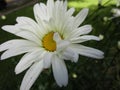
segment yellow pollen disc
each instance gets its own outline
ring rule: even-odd
[[[43,39],[42,44],[43,42],[43,47],[47,50],[51,52],[55,51],[56,49],[56,43],[53,39],[54,32],[50,32],[44,36]]]

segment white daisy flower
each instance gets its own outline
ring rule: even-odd
[[[5,51],[1,56],[1,60],[2,60],[18,55],[25,53],[25,54],[21,59],[17,65],[15,69],[15,73],[18,74],[25,70],[29,68],[24,77],[20,87],[20,90],[29,90],[37,78],[44,69],[49,68],[52,64],[53,74],[56,81],[56,82],[60,87],[65,86],[68,84],[68,73],[64,60],[69,60],[73,62],[77,62],[79,57],[79,54],[85,56],[98,59],[102,59],[104,57],[102,51],[88,47],[82,45],[81,43],[87,41],[91,40],[95,40],[99,41],[100,39],[101,38],[91,35],[84,35],[89,33],[92,29],[91,25],[86,25],[79,27],[79,26],[85,19],[88,13],[88,9],[82,9],[76,16],[72,16],[75,10],[74,8],[69,8],[71,9],[67,10],[67,1],[63,2],[58,0],[55,2],[52,0],[48,0],[46,5],[42,3],[34,5],[34,14],[36,21],[32,20],[31,18],[25,17],[20,17],[16,18],[17,24],[13,25],[6,25],[2,27],[2,29],[13,34],[17,36],[22,37],[22,39],[16,39],[8,41],[0,45],[0,52]]]

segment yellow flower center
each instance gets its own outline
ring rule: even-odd
[[[44,48],[49,51],[52,52],[54,52],[56,49],[56,43],[53,39],[54,32],[50,32],[44,36],[43,39],[42,43]]]

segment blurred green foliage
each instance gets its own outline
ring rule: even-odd
[[[80,56],[79,60],[77,63],[73,63],[66,61],[67,66],[69,74],[69,83],[67,87],[63,87],[61,88],[57,86],[55,81],[53,77],[51,69],[43,71],[31,89],[32,90],[120,90],[120,51],[117,47],[117,43],[120,39],[120,17],[115,18],[110,20],[105,20],[105,17],[109,17],[108,18],[112,17],[111,9],[115,7],[116,7],[115,2],[110,2],[113,0],[107,1],[109,0],[103,0],[103,4],[98,6],[98,0],[68,0],[68,3],[69,7],[75,7],[77,10],[76,14],[77,13],[82,9],[80,8],[86,7],[90,8],[89,14],[83,24],[91,24],[93,27],[93,31],[89,34],[97,35],[98,37],[101,33],[104,37],[104,39],[99,42],[94,41],[90,41],[86,43],[82,43],[84,44],[101,50],[105,53],[105,58],[102,60],[98,60]],[[14,69],[16,65],[19,61],[22,56],[21,54],[20,56],[14,57],[11,58],[3,61],[0,61],[0,90],[19,90],[20,85],[23,77],[26,71],[18,75],[15,75],[14,70]],[[0,28],[4,25],[14,25],[16,22],[16,18],[20,16],[25,16],[29,17],[34,18],[33,11],[33,6],[29,6],[14,12],[7,15],[5,20],[0,19]],[[20,38],[15,36],[0,29],[0,44],[11,39],[18,38]],[[77,77],[73,77],[73,74],[77,75],[75,76]]]

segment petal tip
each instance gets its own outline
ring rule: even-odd
[[[3,54],[0,59],[1,60],[5,60],[7,58],[3,57]]]
[[[88,8],[84,8],[84,11],[89,12],[89,9]]]
[[[14,74],[19,74],[18,67],[19,66],[16,66],[14,72],[16,73]]]
[[[5,25],[6,26],[2,26],[1,29],[5,30],[7,26]]]
[[[20,73],[16,71],[15,72],[16,75]]]

